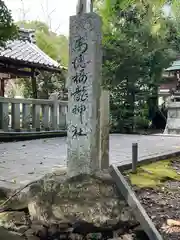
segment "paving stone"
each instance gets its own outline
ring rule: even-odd
[[[60,167],[66,166],[66,137],[61,138],[41,139],[28,141],[5,143],[0,143],[0,186],[15,188],[21,184],[26,184],[29,182],[42,177],[43,175]],[[110,163],[118,163],[120,166],[131,161],[131,153],[132,143],[137,142],[139,149],[139,159],[151,157],[155,156],[159,154],[167,154],[173,151],[180,151],[180,140],[179,136],[175,137],[163,136],[153,136],[131,135],[115,134],[110,136]]]

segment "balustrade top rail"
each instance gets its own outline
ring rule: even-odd
[[[7,103],[20,104],[20,103],[24,104],[28,104],[43,105],[50,105],[54,104],[55,100],[59,105],[63,106],[67,106],[69,102],[60,100],[48,99],[29,99],[13,98],[8,98],[0,97],[0,102],[3,103]]]

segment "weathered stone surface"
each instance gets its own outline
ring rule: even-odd
[[[83,13],[92,12],[93,10],[93,2],[92,0],[86,1],[88,0],[78,0],[76,10],[76,14],[79,15]]]
[[[100,106],[100,158],[101,170],[110,168],[109,167],[109,135],[110,125],[109,120],[110,112],[109,103],[110,95],[109,91],[103,90],[101,91]]]
[[[34,235],[35,232],[34,229],[31,228],[29,229],[25,232],[25,236],[27,240],[39,240],[39,238],[35,236]],[[39,226],[38,225],[38,227],[39,227]]]
[[[100,168],[99,154],[100,136],[100,100],[101,90],[100,86],[101,82],[101,67],[102,63],[101,40],[101,27],[102,23],[100,17],[94,13],[88,13],[70,17],[70,38],[69,49],[70,57],[69,55],[68,90],[68,111],[67,118],[68,130],[67,147],[68,149],[67,154],[68,174],[70,177],[75,176],[81,173],[86,173],[88,174]]]
[[[131,235],[129,234],[125,234],[127,235],[122,236],[122,240],[133,240],[135,238]]]
[[[10,195],[12,192],[13,191],[9,189],[4,187],[0,187],[0,202],[3,198],[3,200],[7,198],[9,195],[10,197]]]
[[[164,131],[165,134],[180,134],[180,102],[170,102],[168,105],[168,115],[167,120],[166,127]]]
[[[124,235],[121,237],[117,237],[110,240],[134,240],[135,239],[132,235],[128,234]]]
[[[126,220],[132,218],[132,214],[123,199],[120,199],[116,191],[116,188],[112,180],[109,175],[103,176],[91,176],[85,175],[79,176],[75,178],[70,179],[66,179],[65,176],[59,175],[61,176],[54,176],[42,179],[36,184],[34,184],[30,187],[28,195],[29,202],[28,205],[29,210],[32,220],[40,221],[45,222],[49,222],[53,220],[53,219],[65,221],[75,221],[79,219],[94,223],[95,225],[100,226],[108,223],[108,221],[113,220],[113,225],[116,224],[120,220]]]
[[[26,189],[13,197],[10,201],[7,201],[7,203],[5,205],[3,204],[5,200],[6,201],[8,197],[12,198],[9,196],[15,195],[13,194],[18,190],[13,190],[9,189],[9,193],[6,198],[2,197],[4,198],[0,198],[0,204],[1,204],[3,205],[0,205],[0,209],[5,209],[3,210],[7,209],[20,210],[26,208],[27,208],[28,200],[27,196],[28,188]]]
[[[19,228],[17,227],[23,225],[26,223],[26,217],[24,212],[17,212],[11,211],[13,212],[4,212],[0,213],[0,226],[3,227],[13,229],[15,230]]]
[[[110,175],[106,172],[98,172],[93,175],[82,175],[68,179],[65,169],[52,174],[48,174],[25,190],[14,198],[11,199],[4,207],[12,208],[11,212],[4,212],[0,214],[0,224],[6,228],[9,228],[22,234],[25,230],[26,239],[31,240],[38,240],[39,238],[35,237],[34,234],[38,236],[45,234],[46,238],[56,232],[55,235],[61,234],[62,230],[64,232],[72,233],[72,239],[82,239],[84,232],[90,236],[97,234],[97,229],[103,234],[109,234],[113,237],[116,233],[118,237],[127,231],[123,229],[131,229],[131,226],[137,225],[132,212],[123,199],[117,192],[116,187]],[[24,206],[28,207],[31,219],[27,220],[26,209],[20,209]],[[13,211],[14,205],[17,211]],[[112,227],[110,232],[106,230]],[[45,223],[47,227],[43,227]]]
[[[0,227],[0,240],[23,240],[25,239],[18,234],[13,232],[11,232],[7,230],[2,227]],[[29,238],[28,240],[30,240]]]

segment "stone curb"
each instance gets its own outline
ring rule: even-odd
[[[151,134],[151,136],[156,136],[169,137],[177,137],[175,138],[180,137],[180,135],[178,134],[168,134],[159,133],[155,134]]]
[[[111,165],[110,168],[110,173],[114,181],[115,181],[119,191],[120,191],[128,205],[131,207],[134,214],[136,218],[139,222],[141,226],[148,236],[150,240],[163,240],[162,236],[160,234],[142,206],[140,202],[138,200],[135,194],[131,189],[127,182],[121,173],[117,166]]]
[[[67,135],[67,131],[63,130],[61,131],[51,131],[47,132],[43,131],[39,132],[3,132],[5,133],[0,132],[0,141],[5,142],[19,141],[26,140],[32,140],[44,138],[64,137],[68,136]]]
[[[155,156],[146,157],[142,158],[138,161],[137,166],[141,166],[141,165],[155,162],[160,160],[164,160],[166,159],[175,157],[180,156],[180,151],[172,151],[164,154],[160,154]],[[118,163],[116,164],[112,164],[115,166],[120,170],[122,171],[131,169],[132,168],[132,164],[133,163],[129,162],[121,165]]]

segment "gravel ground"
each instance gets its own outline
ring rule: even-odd
[[[135,191],[136,195],[149,216],[162,236],[164,240],[180,240],[180,226],[177,226],[171,227],[167,225],[167,220],[169,219],[176,220],[180,221],[180,181],[171,180],[167,180],[161,187],[157,187],[156,189],[148,188],[141,188],[141,189],[135,186],[132,186],[133,190]],[[172,161],[172,165],[175,170],[180,174],[180,159],[176,159]]]

